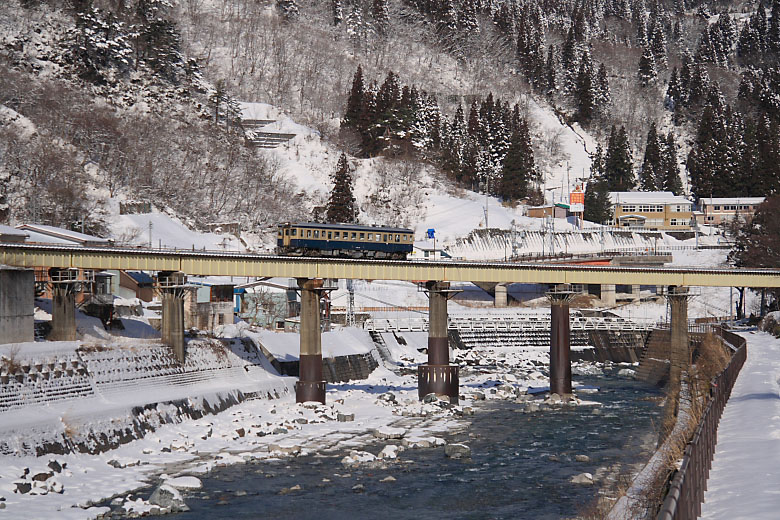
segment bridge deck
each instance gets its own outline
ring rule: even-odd
[[[663,267],[634,267],[508,263],[365,260],[351,259],[309,258],[222,252],[167,250],[14,244],[0,244],[0,264],[23,267],[46,267],[159,271],[180,271],[192,275],[212,275],[254,277],[279,277],[423,281],[430,280],[476,282],[537,283],[568,284],[629,284],[652,285],[744,287],[780,287],[780,269],[714,269]]]

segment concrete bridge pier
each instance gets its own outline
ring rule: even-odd
[[[425,285],[429,298],[429,326],[428,349],[428,364],[418,366],[418,394],[420,399],[431,393],[441,396],[447,396],[452,404],[459,402],[459,366],[449,364],[449,348],[447,303],[448,299],[455,291],[451,290],[449,282],[435,281],[428,281]]]
[[[50,268],[49,273],[50,283],[52,287],[52,330],[47,339],[54,341],[73,341],[77,340],[75,316],[76,311],[75,302],[75,296],[78,288],[77,286],[78,270],[72,269]]]
[[[669,378],[670,388],[674,389],[679,388],[682,372],[688,369],[690,362],[690,349],[687,313],[687,306],[690,295],[687,287],[677,286],[670,286],[667,295],[670,306],[670,371]]]
[[[320,294],[323,289],[323,279],[316,279],[299,278],[298,283],[301,295],[300,324],[299,380],[295,385],[297,403],[312,401],[317,401],[324,404],[326,399],[326,382],[323,377],[322,362],[320,310]]]
[[[161,295],[162,305],[162,321],[161,328],[162,342],[172,348],[175,356],[182,364],[185,360],[184,323],[184,299],[186,288],[186,278],[184,273],[176,271],[163,271],[158,274],[158,289]]]
[[[550,291],[547,295],[551,304],[551,339],[550,362],[550,394],[555,393],[562,396],[572,394],[572,375],[570,353],[570,327],[569,304],[575,293],[565,286],[559,286]]]
[[[601,284],[601,299],[604,306],[613,307],[616,305],[616,289],[615,284]]]
[[[494,289],[494,308],[506,308],[508,304],[508,284],[504,283],[497,283]]]

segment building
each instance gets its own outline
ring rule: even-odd
[[[185,329],[195,328],[201,330],[214,330],[217,326],[230,324],[234,324],[234,284],[224,283],[214,280],[205,280],[189,279],[187,283],[187,290],[184,297],[184,309]]]
[[[23,242],[27,239],[29,235],[25,232],[12,227],[6,226],[0,224],[0,243],[19,243]]]
[[[550,204],[550,205],[531,207],[527,208],[527,216],[534,218],[544,218],[550,216],[554,218],[559,218],[566,219],[570,214],[569,205],[561,203]]]
[[[670,192],[609,192],[613,215],[611,224],[621,228],[672,231],[685,231],[691,229],[693,214],[693,203],[682,196],[676,196]]]
[[[699,224],[703,224],[716,226],[726,224],[735,220],[746,222],[751,220],[758,206],[765,201],[765,197],[755,197],[715,198],[710,197],[699,199],[699,212],[697,212],[697,219]]]
[[[27,242],[34,243],[88,246],[106,246],[111,245],[112,240],[98,237],[61,228],[50,226],[35,224],[21,224],[15,228],[28,234]]]

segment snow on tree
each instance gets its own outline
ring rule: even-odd
[[[333,26],[339,26],[343,22],[344,18],[343,12],[343,8],[341,0],[332,0]]]
[[[526,121],[522,119],[519,126],[512,135],[508,149],[503,161],[499,194],[504,200],[517,200],[525,198],[529,195],[529,188],[532,181],[538,180],[539,176],[535,166],[533,151]]]
[[[654,57],[652,52],[649,47],[644,47],[643,52],[640,58],[638,68],[638,77],[641,85],[646,86],[655,80],[658,75]]]
[[[582,123],[588,123],[592,118],[596,105],[596,90],[594,87],[594,78],[592,66],[589,53],[584,51],[580,60],[580,66],[576,81],[575,96],[576,112],[575,116],[578,121]]]
[[[663,176],[663,184],[661,188],[664,191],[669,191],[677,195],[682,195],[683,189],[680,173],[677,154],[676,150],[677,146],[674,134],[670,131],[662,145],[662,155],[661,168]]]
[[[655,123],[653,121],[648,132],[643,162],[639,171],[639,179],[641,191],[661,191],[664,186],[664,179],[662,149]]]
[[[390,20],[387,0],[373,0],[372,10],[374,22],[374,31],[380,36],[385,36],[388,32]]]
[[[286,21],[292,21],[298,18],[299,14],[299,11],[296,0],[276,0],[276,7],[282,17]]]
[[[328,222],[333,223],[356,223],[357,211],[356,201],[353,195],[352,188],[353,181],[351,168],[346,155],[342,153],[335,170],[331,176],[333,186],[326,209],[326,217]]]
[[[599,223],[603,223],[611,219],[612,215],[609,194],[610,189],[605,177],[606,160],[602,146],[598,144],[596,150],[591,156],[591,168],[590,177],[587,183],[585,191],[584,210],[584,219],[588,221]]]
[[[618,131],[612,124],[604,166],[604,176],[610,191],[631,191],[635,186],[635,180],[633,171],[632,156],[627,133],[625,126],[621,126]]]

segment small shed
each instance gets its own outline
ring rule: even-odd
[[[25,232],[21,230],[9,226],[1,225],[0,223],[0,243],[18,243],[25,242],[29,235]]]

